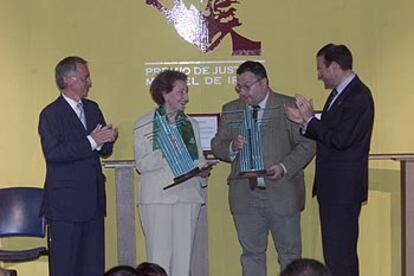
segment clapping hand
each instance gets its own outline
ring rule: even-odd
[[[110,142],[115,142],[118,137],[118,132],[117,128],[113,128],[111,123],[107,125],[102,127],[102,125],[98,124],[95,128],[90,134],[90,135],[99,147],[105,143]]]
[[[310,118],[314,116],[313,102],[312,99],[308,100],[304,97],[300,95],[296,95],[296,107],[293,107],[285,105],[284,106],[285,113],[288,119],[298,124],[303,124],[309,120]]]

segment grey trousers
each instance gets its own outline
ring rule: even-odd
[[[242,247],[241,261],[243,273],[243,276],[267,276],[266,254],[269,230],[272,235],[275,248],[278,254],[278,261],[282,270],[291,262],[296,259],[301,257],[301,241],[300,218],[300,212],[290,215],[279,215],[272,211],[269,202],[271,200],[265,190],[256,189],[251,192],[252,196],[249,208],[247,212],[242,214],[233,214],[233,217],[237,231],[239,241]]]

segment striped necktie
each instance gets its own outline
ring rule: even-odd
[[[258,105],[253,105],[252,108],[253,108],[252,117],[253,119],[257,119],[258,117],[258,112],[260,108],[260,106]]]
[[[334,100],[338,94],[338,92],[335,87],[330,94],[327,101],[327,111],[329,111],[334,101]]]
[[[77,107],[79,111],[79,118],[83,125],[85,129],[87,129],[85,113],[84,112],[83,103],[81,102],[80,101],[77,105]]]

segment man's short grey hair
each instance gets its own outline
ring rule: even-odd
[[[64,79],[70,71],[71,72],[76,72],[76,65],[79,64],[87,64],[87,61],[80,57],[76,56],[70,56],[63,59],[56,65],[55,70],[55,80],[57,85],[60,90],[65,88],[65,83]]]

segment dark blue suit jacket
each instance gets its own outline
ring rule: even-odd
[[[106,125],[103,115],[96,103],[86,99],[82,99],[88,130],[85,129],[74,111],[61,95],[53,102],[44,108],[40,115],[38,128],[41,139],[42,147],[46,162],[46,176],[43,202],[41,211],[48,219],[67,221],[88,221],[96,215],[105,215],[105,178],[102,172],[100,161],[100,156],[109,156],[112,152],[113,143],[105,143],[100,151],[92,151],[87,136],[98,124]]]
[[[370,90],[356,77],[349,83],[336,100],[328,112],[326,103],[320,120],[313,119],[309,123],[306,130],[306,136],[317,141],[316,168],[313,193],[317,195],[318,201],[329,203],[357,203],[367,200],[368,186],[368,157],[374,117],[374,104]]]

